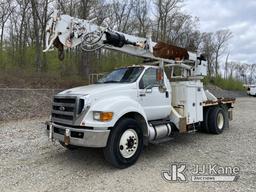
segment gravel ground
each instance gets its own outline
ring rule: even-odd
[[[210,85],[205,86],[205,90],[208,90],[217,97],[235,98],[242,97],[246,97],[247,95],[246,91],[234,91],[224,90],[214,85],[208,84]]]
[[[133,166],[123,170],[119,170],[112,167],[104,161],[101,149],[82,149],[71,151],[65,149],[56,143],[50,143],[44,134],[43,125],[44,118],[33,120],[24,120],[5,123],[0,124],[0,192],[11,191],[83,191],[196,191],[230,191],[234,192],[239,191],[256,191],[256,130],[255,126],[256,118],[256,105],[255,98],[252,97],[238,98],[234,113],[234,121],[231,122],[229,129],[225,130],[223,134],[219,135],[213,135],[198,133],[177,136],[174,140],[163,144],[155,145],[151,145],[145,148],[138,162]],[[166,170],[172,162],[187,162],[188,165],[209,163],[224,166],[236,166],[240,167],[240,177],[237,182],[203,182],[171,183],[164,181],[161,177],[161,170]]]
[[[2,120],[3,121],[7,121],[28,118],[35,118],[44,117],[48,115],[49,115],[51,108],[52,97],[58,92],[61,90],[47,89],[18,89],[4,88],[0,88],[0,124]]]

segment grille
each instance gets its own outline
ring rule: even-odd
[[[77,110],[77,99],[76,97],[66,96],[55,96],[53,100],[52,115],[52,121],[54,122],[67,124],[72,125],[74,122],[76,116]]]

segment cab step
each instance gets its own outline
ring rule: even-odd
[[[191,133],[196,133],[198,131],[195,129],[191,130],[190,129],[187,133],[193,134]]]
[[[159,140],[150,141],[151,144],[158,144],[168,142],[174,139],[173,137],[164,137],[166,138],[157,139]]]

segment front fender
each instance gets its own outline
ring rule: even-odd
[[[95,103],[90,109],[84,118],[82,122],[84,122],[85,126],[97,128],[104,128],[113,127],[120,118],[124,115],[131,112],[135,112],[138,113],[144,117],[145,121],[147,121],[147,119],[144,111],[140,104],[136,101],[131,99],[131,98],[123,96],[118,96],[120,97],[114,97],[101,100]],[[98,111],[113,112],[113,117],[111,121],[105,122],[100,122],[96,120],[93,119],[93,111]]]

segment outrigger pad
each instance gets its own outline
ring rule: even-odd
[[[189,55],[187,50],[183,48],[182,48],[172,45],[162,42],[158,42],[153,48],[153,55],[156,57],[158,57],[173,60],[179,59],[180,60],[187,60],[189,59]]]

